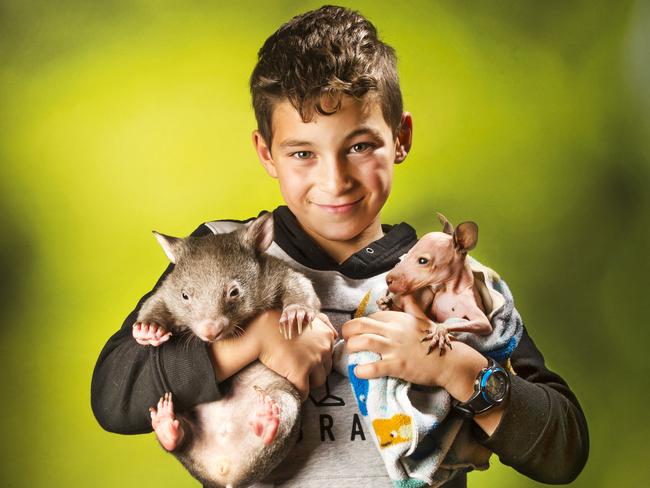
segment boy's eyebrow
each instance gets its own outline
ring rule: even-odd
[[[312,144],[311,142],[307,141],[303,141],[295,139],[287,139],[279,143],[279,147],[282,148],[292,147],[303,146],[311,146]]]
[[[364,126],[355,130],[346,136],[346,140],[351,139],[360,135],[369,135],[378,140],[383,141],[383,137],[382,137],[380,132],[373,128]]]

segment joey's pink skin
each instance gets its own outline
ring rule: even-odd
[[[431,232],[422,237],[400,261],[387,276],[389,295],[378,300],[377,304],[382,309],[394,308],[405,310],[402,297],[413,295],[417,297],[415,301],[425,315],[433,321],[429,334],[422,340],[431,340],[429,352],[437,346],[441,355],[447,346],[451,348],[452,332],[469,332],[486,335],[492,331],[492,326],[484,312],[482,300],[474,286],[474,276],[466,258],[467,252],[475,247],[478,237],[478,226],[473,222],[463,222],[454,229],[444,216],[437,214],[443,226],[443,232]],[[441,323],[451,318],[466,319],[462,322],[446,324]]]

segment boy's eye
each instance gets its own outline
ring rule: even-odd
[[[309,159],[312,157],[313,153],[310,151],[299,151],[292,153],[291,156],[298,159]]]
[[[355,153],[360,153],[365,152],[374,146],[371,143],[363,142],[362,143],[358,143],[353,145],[350,149],[350,152]]]
[[[424,265],[428,263],[429,261],[428,259],[424,257],[420,257],[418,260],[418,263],[422,265]]]

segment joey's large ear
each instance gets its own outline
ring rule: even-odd
[[[454,231],[452,224],[448,221],[444,215],[438,212],[437,215],[438,219],[443,226],[443,232],[450,235],[453,235]]]
[[[475,222],[467,221],[458,225],[454,231],[453,237],[455,247],[461,252],[466,253],[471,250],[476,246],[478,239],[478,226]]]
[[[173,237],[162,234],[155,231],[152,231],[154,235],[160,244],[164,251],[167,256],[172,263],[176,263],[182,251],[183,247],[183,239],[181,238]]]
[[[267,212],[248,224],[244,236],[245,243],[255,249],[259,253],[265,252],[270,246],[273,241],[274,235],[274,224],[272,214]]]

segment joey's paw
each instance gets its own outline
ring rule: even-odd
[[[317,311],[303,305],[297,304],[291,304],[284,308],[281,315],[279,329],[280,331],[286,339],[291,339],[293,334],[293,329],[295,328],[298,335],[302,333],[303,328],[310,324],[316,316]]]
[[[250,416],[249,423],[254,434],[261,438],[262,442],[267,446],[272,443],[276,436],[278,431],[280,420],[280,409],[276,402],[259,387],[255,386],[254,387],[258,394],[258,399],[257,404]]]
[[[420,341],[423,342],[430,341],[427,354],[430,354],[435,348],[439,348],[441,357],[445,352],[447,347],[452,350],[451,342],[454,338],[443,324],[433,323],[432,321],[432,328],[427,331],[427,335]]]
[[[179,421],[175,416],[171,392],[167,392],[161,397],[156,407],[149,408],[152,422],[152,426],[161,445],[168,451],[173,451],[179,444],[183,436],[182,428]]]
[[[388,311],[392,310],[393,303],[393,299],[391,295],[387,295],[382,297],[381,297],[376,300],[376,303],[379,309],[383,311]]]
[[[138,322],[133,325],[132,334],[138,344],[145,345],[158,346],[167,341],[173,335],[167,329],[153,322]]]

